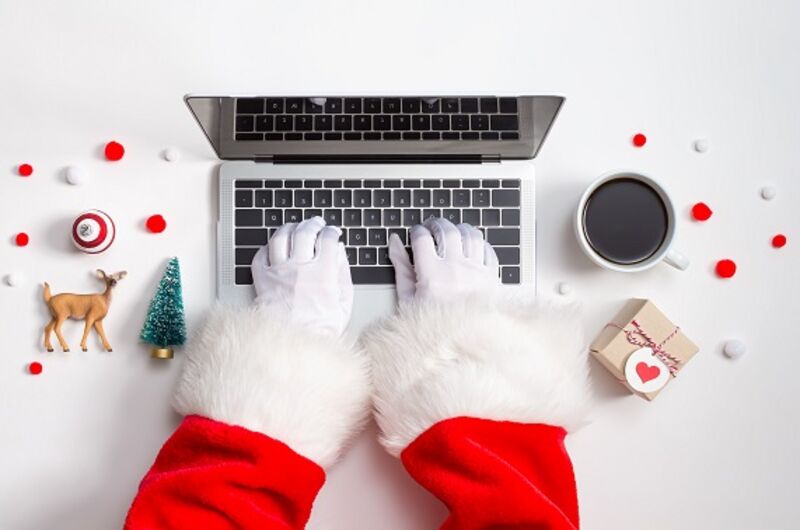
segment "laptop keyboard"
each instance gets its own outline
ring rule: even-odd
[[[311,98],[289,97],[272,97],[268,98],[237,98],[235,110],[235,140],[240,141],[415,141],[472,140],[499,141],[519,140],[518,98],[512,97],[345,97]]]
[[[234,199],[235,261],[235,284],[248,285],[253,283],[250,266],[256,252],[282,224],[304,220],[314,216],[322,216],[327,223],[341,228],[354,284],[394,284],[394,272],[388,257],[388,237],[395,232],[410,249],[408,229],[430,217],[444,217],[456,224],[463,222],[471,224],[482,230],[488,242],[492,244],[499,258],[501,281],[506,284],[520,284],[520,232],[521,200],[520,179],[343,179],[323,180],[301,179],[239,179],[235,181]]]

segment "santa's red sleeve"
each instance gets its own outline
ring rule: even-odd
[[[542,307],[533,303],[496,297],[491,299],[465,299],[443,304],[414,302],[401,305],[397,314],[377,324],[363,336],[363,345],[372,358],[375,415],[382,432],[382,442],[390,453],[397,456],[414,479],[445,503],[451,512],[441,528],[448,530],[529,529],[575,529],[579,527],[578,503],[572,466],[564,444],[567,430],[579,424],[588,401],[587,366],[583,338],[570,311]]]
[[[360,428],[368,411],[370,390],[367,361],[350,339],[315,335],[312,330],[297,328],[280,316],[258,307],[234,308],[217,307],[201,332],[187,347],[185,363],[174,399],[174,408],[186,417],[165,444],[141,483],[124,525],[127,530],[223,530],[274,529],[289,530],[305,528],[314,500],[325,479],[325,468],[335,461],[344,444]]]

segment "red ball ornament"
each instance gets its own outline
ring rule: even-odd
[[[32,375],[37,375],[41,373],[43,368],[40,362],[33,362],[29,364],[28,369],[29,373],[34,374]]]
[[[149,231],[153,233],[159,233],[163,232],[166,228],[167,224],[163,216],[157,214],[149,217],[146,222],[146,226]]]
[[[125,151],[124,147],[119,143],[115,141],[111,141],[106,144],[105,149],[105,156],[107,160],[112,161],[118,161],[123,158]]]
[[[719,277],[724,278],[731,278],[736,272],[736,266],[735,262],[729,259],[724,259],[717,262],[716,267],[716,272]]]
[[[646,136],[642,133],[638,133],[633,136],[632,142],[635,147],[641,147],[645,145],[647,140]]]
[[[706,221],[712,216],[713,212],[706,204],[702,202],[697,202],[692,208],[692,215],[695,220],[700,221]]]
[[[781,234],[776,234],[772,239],[772,246],[775,248],[781,248],[786,245],[787,241],[787,239],[785,235]]]
[[[18,166],[18,174],[23,177],[27,177],[33,174],[33,168],[30,164],[26,163],[24,163]]]
[[[15,240],[16,245],[22,247],[27,246],[29,242],[29,237],[27,233],[21,232],[16,235]]]

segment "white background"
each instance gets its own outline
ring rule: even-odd
[[[1,0],[0,21],[0,274],[25,273],[27,285],[0,290],[0,529],[101,529],[120,527],[138,482],[178,420],[167,402],[182,361],[153,362],[137,338],[147,304],[168,257],[181,257],[189,326],[195,330],[212,302],[215,157],[180,100],[186,92],[367,93],[508,92],[565,94],[568,100],[537,162],[540,294],[550,296],[558,281],[569,281],[584,309],[583,325],[592,337],[630,296],[650,297],[701,346],[701,352],[652,404],[629,395],[593,362],[592,377],[598,393],[591,424],[567,439],[576,470],[583,526],[590,529],[796,529],[800,407],[796,392],[800,364],[797,337],[800,147],[800,6],[797,2],[703,1],[398,2],[24,1]],[[596,175],[621,166],[649,172],[670,188],[680,211],[677,244],[693,261],[683,274],[663,265],[643,274],[625,275],[599,270],[581,255],[571,235],[571,212],[582,190]],[[446,511],[405,476],[399,463],[380,452],[372,427],[333,471],[316,504],[311,527],[326,530],[414,530],[437,527]],[[104,354],[92,335],[89,353],[79,352],[80,323],[63,327],[73,352],[42,353],[40,331],[48,319],[39,283],[47,279],[56,290],[90,291],[100,286],[89,274],[97,267],[131,273],[119,286],[105,327],[115,350]],[[68,234],[72,218],[88,207],[106,210],[117,220],[118,240],[106,254],[92,258],[71,250]],[[64,183],[62,170],[72,163],[91,174],[92,184],[74,188]],[[101,145],[115,138],[129,149],[123,161],[112,164],[101,160]],[[735,362],[721,356],[721,343],[729,337],[741,337],[749,351]],[[735,259],[740,271],[728,282],[714,278],[713,263],[727,257]],[[715,214],[707,224],[689,221],[688,208],[698,199],[708,202]],[[163,213],[170,225],[162,235],[147,234],[142,223],[151,213]],[[182,150],[181,162],[169,164],[158,157],[168,145]],[[779,230],[789,235],[788,247],[774,251],[769,240]],[[28,248],[14,247],[11,236],[22,229],[32,236]],[[13,172],[21,161],[35,165],[34,177],[22,179]],[[632,148],[629,137],[640,130],[650,138],[644,150]],[[710,152],[697,155],[690,146],[699,137],[709,138]],[[760,187],[774,184],[778,196],[770,203],[759,198]],[[33,378],[24,369],[34,359],[43,363],[45,373]]]

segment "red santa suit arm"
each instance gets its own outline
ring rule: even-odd
[[[361,427],[368,407],[369,385],[365,360],[349,339],[315,335],[260,306],[242,309],[216,308],[201,334],[187,348],[185,365],[174,400],[175,410],[187,416],[161,450],[152,467],[142,481],[125,522],[126,530],[157,530],[304,529],[315,497],[325,479],[324,468],[332,464],[348,439]]]
[[[444,303],[412,300],[400,305],[398,313],[369,330],[362,340],[373,361],[374,406],[384,445],[390,453],[397,455],[414,479],[449,506],[450,515],[441,528],[448,530],[484,530],[501,528],[574,529],[579,527],[578,505],[572,466],[564,445],[566,430],[578,424],[588,400],[587,367],[582,336],[568,313],[494,295],[451,300]]]

